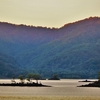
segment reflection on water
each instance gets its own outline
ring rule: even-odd
[[[89,83],[79,82],[77,82],[81,80],[76,79],[63,79],[61,80],[53,80],[55,81],[49,80],[41,80],[42,84],[49,85],[53,87],[8,87],[0,86],[0,95],[20,95],[18,96],[22,95],[29,96],[29,95],[34,96],[45,96],[43,95],[50,96],[52,95],[57,96],[100,96],[100,88],[90,87],[76,87],[83,84],[87,84]],[[0,83],[9,83],[12,81],[10,80],[0,80]],[[18,82],[19,82],[19,80],[15,80]]]

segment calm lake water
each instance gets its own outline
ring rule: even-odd
[[[85,84],[89,84],[86,82],[77,82],[84,79],[77,80],[79,79],[62,79],[60,80],[56,80],[58,81],[54,80],[55,81],[50,80],[41,80],[42,85],[43,84],[53,86],[51,87],[8,87],[0,86],[0,95],[5,95],[3,96],[7,95],[22,96],[100,96],[100,88],[96,87],[77,87],[77,86]],[[0,80],[0,83],[5,83],[3,82],[11,83],[11,80]]]

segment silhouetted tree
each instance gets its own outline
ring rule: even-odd
[[[38,80],[42,78],[39,74],[28,73],[30,74],[27,75],[27,80],[30,82],[32,82],[33,79],[35,79],[37,84],[38,82]]]
[[[30,73],[26,76],[27,80],[27,81],[32,82],[34,74],[32,73]]]
[[[20,79],[21,83],[24,83],[24,77],[25,76],[21,75],[17,78]]]
[[[98,72],[98,81],[100,81],[100,72]]]
[[[34,80],[35,78],[36,82],[37,84],[38,82],[38,80],[42,78],[39,74],[34,74],[33,77]]]
[[[50,78],[48,79],[50,80],[59,80],[59,79],[57,74],[55,74]]]

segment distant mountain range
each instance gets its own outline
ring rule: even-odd
[[[0,78],[9,78],[13,76],[16,76],[23,73],[33,72],[34,73],[38,73],[44,77],[47,78],[54,74],[58,74],[59,77],[64,78],[97,78],[97,74],[100,69],[100,18],[98,17],[92,17],[72,23],[67,24],[60,28],[54,28],[38,27],[22,25],[18,25],[2,22],[0,22]]]

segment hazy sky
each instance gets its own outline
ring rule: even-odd
[[[0,21],[4,22],[8,22],[18,24],[23,24],[36,26],[59,27],[63,26],[65,24],[86,18],[90,17],[91,16],[99,16],[100,18],[100,0],[0,0]]]

